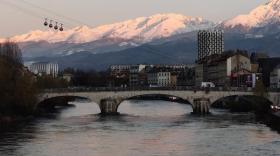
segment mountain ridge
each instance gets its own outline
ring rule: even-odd
[[[192,17],[179,14],[171,13],[165,14],[158,14],[147,17],[141,17],[111,24],[104,25],[93,28],[86,26],[81,26],[70,29],[62,32],[49,30],[45,31],[38,30],[32,31],[26,34],[18,35],[10,38],[11,41],[18,42],[35,42],[46,41],[50,43],[66,42],[69,43],[82,43],[91,42],[106,38],[120,38],[128,40],[133,40],[136,42],[144,43],[157,39],[170,36],[175,34],[189,32],[194,31],[200,29],[206,29],[215,26],[214,22],[209,21],[204,19],[200,17]],[[2,42],[6,39],[0,39]]]
[[[104,69],[112,64],[151,63],[193,63],[196,58],[197,49],[196,32],[201,29],[211,29],[213,28],[225,30],[225,50],[243,49],[252,52],[266,52],[272,56],[279,56],[280,43],[280,0],[271,0],[267,3],[259,6],[254,9],[247,15],[240,15],[233,18],[217,24],[202,18],[185,16],[178,14],[159,14],[148,17],[140,17],[135,19],[117,23],[110,25],[101,26],[101,28],[93,28],[97,30],[105,30],[95,41],[93,33],[86,33],[92,29],[88,27],[76,27],[70,31],[83,34],[86,34],[80,36],[70,35],[67,37],[68,41],[62,41],[53,43],[44,41],[19,43],[26,61],[55,61],[59,62],[62,68],[70,66],[84,69],[93,68]],[[80,42],[72,42],[80,37],[85,38]],[[164,56],[174,57],[172,59],[168,58]],[[27,35],[23,37],[31,37]],[[166,26],[168,28],[165,32]]]
[[[226,30],[242,30],[241,32],[251,32],[255,29],[257,29],[271,25],[280,23],[280,0],[271,0],[265,4],[259,6],[252,10],[247,14],[244,14],[236,16],[230,19],[226,20],[221,23],[221,27],[225,29]]]

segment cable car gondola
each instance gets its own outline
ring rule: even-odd
[[[50,20],[49,28],[52,28],[53,27],[52,20]]]
[[[48,26],[48,22],[46,21],[49,19],[45,18],[44,26]]]
[[[62,31],[64,30],[63,25],[62,23],[59,30]]]
[[[58,23],[57,21],[54,27],[55,30],[59,29],[58,28],[57,22]]]
[[[45,20],[43,24],[45,25],[43,26],[48,26],[49,28],[53,28],[55,30],[64,31],[64,28],[62,23],[60,23],[60,27],[57,21],[56,20],[54,25],[53,22],[55,21],[51,20],[48,21],[48,18],[45,18]]]

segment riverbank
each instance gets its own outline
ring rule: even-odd
[[[0,132],[3,131],[9,130],[10,129],[14,127],[25,123],[31,121],[35,119],[35,117],[33,116],[18,116],[12,115],[14,116],[9,116],[5,115],[7,116],[0,116]]]
[[[212,104],[212,107],[219,109],[227,109],[231,112],[254,112],[257,114],[269,114],[271,111],[271,107],[272,103],[266,99],[261,97],[253,96],[232,96],[219,100]]]
[[[0,114],[0,132],[1,130],[1,129],[5,129],[17,124],[24,122],[26,122],[39,118],[44,117],[48,117],[50,113],[58,113],[66,108],[75,107],[75,105],[71,104],[68,103],[69,100],[73,100],[73,98],[69,99],[62,98],[58,98],[58,100],[57,101],[53,99],[49,100],[50,101],[45,101],[42,105],[38,105],[34,108],[32,112],[31,111],[27,113],[25,112],[17,112],[7,113],[7,112]]]

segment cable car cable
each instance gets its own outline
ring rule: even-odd
[[[177,62],[178,60],[173,57],[169,56],[170,55],[165,55],[152,48],[149,46],[144,46],[146,47],[141,46],[140,48],[144,49],[149,51],[150,52],[145,51],[148,53],[151,53],[158,56],[164,57],[170,59],[171,59]]]
[[[0,4],[1,3],[14,9],[16,9],[16,10],[29,15],[33,17],[35,17],[39,19],[42,19],[43,17],[39,15],[34,10],[23,8],[25,7],[19,6],[20,5],[14,3],[10,1],[2,0],[0,0]],[[55,26],[51,23],[55,20],[50,19],[50,20],[47,18],[43,18],[45,19],[44,24],[43,22],[44,26],[49,26],[47,27],[52,28]],[[62,23],[59,29],[61,31],[63,31],[64,30],[63,25]],[[59,26],[55,27],[56,29],[54,30],[58,30],[58,27]]]
[[[25,4],[37,9],[42,10],[47,13],[49,13],[56,16],[62,17],[63,19],[67,19],[68,22],[65,23],[71,22],[72,24],[70,25],[74,24],[85,25],[92,27],[92,26],[86,23],[79,20],[75,19],[74,18],[63,15],[52,10],[44,8],[40,6],[33,3],[28,2],[25,0],[15,0],[17,1]],[[54,20],[61,21],[61,20],[54,19]]]
[[[1,3],[2,1],[2,5],[3,4],[17,10],[21,11],[21,12],[29,15],[40,19],[45,18],[39,15],[33,11],[23,8],[15,4],[10,2],[9,0],[9,2],[4,0],[0,0]]]
[[[20,12],[35,18],[38,19],[45,19],[44,25],[47,26],[48,24],[48,18],[45,18],[37,13],[36,11],[29,9],[23,8],[25,7],[19,6],[20,5],[14,3],[10,1],[2,0],[0,0],[0,4],[1,3],[9,7],[18,11],[20,11]]]

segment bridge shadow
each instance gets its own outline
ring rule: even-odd
[[[269,127],[270,127],[271,130],[274,131],[278,132],[280,135],[280,118],[272,115],[270,114],[260,114],[262,115],[257,115],[256,118],[259,123],[267,125]]]
[[[237,95],[233,95],[231,96],[223,97],[212,103],[211,107],[214,108],[223,109],[227,109],[231,111],[232,112],[251,112],[266,113],[270,111],[270,107],[273,103],[266,98],[258,96],[252,95],[245,95],[241,96]]]
[[[37,110],[36,114],[39,115],[47,115],[45,114],[51,115],[51,113],[59,113],[64,110],[67,109],[76,107],[75,105],[70,103],[71,102],[78,101],[87,102],[91,101],[88,99],[83,97],[73,96],[56,96],[58,97],[54,97],[46,99],[37,104]]]
[[[156,101],[159,100],[163,101],[174,102],[184,104],[192,104],[189,101],[180,97],[171,95],[163,94],[144,94],[142,95],[135,96],[125,99],[126,100],[143,100],[141,101],[152,100]]]

